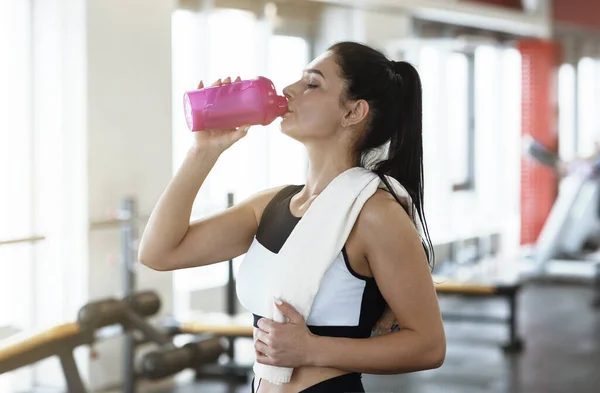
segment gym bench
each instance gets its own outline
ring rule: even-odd
[[[123,332],[135,332],[143,336],[135,344],[153,343],[159,346],[156,350],[145,353],[141,359],[139,370],[123,375],[124,393],[134,393],[137,379],[156,380],[171,376],[187,368],[195,368],[206,363],[215,363],[226,349],[220,337],[211,337],[190,342],[178,348],[172,341],[174,332],[156,328],[144,319],[156,315],[160,307],[160,299],[154,292],[148,291],[133,294],[123,299],[108,298],[88,303],[80,309],[76,322],[59,325],[40,331],[16,334],[0,341],[0,375],[56,355],[60,360],[68,391],[74,393],[85,393],[87,390],[82,380],[73,356],[74,349],[83,345],[91,346],[100,338],[108,338],[101,333],[100,329],[114,325],[120,325]]]
[[[485,322],[504,322],[508,324],[509,332],[509,339],[507,343],[503,345],[504,351],[508,353],[520,352],[524,346],[522,339],[518,336],[518,307],[517,298],[522,285],[518,282],[512,283],[502,283],[488,284],[469,282],[465,282],[449,279],[434,278],[436,291],[441,295],[450,295],[467,297],[484,298],[497,297],[504,298],[508,301],[509,311],[508,318],[501,318],[490,316],[469,316],[453,313],[443,313],[444,320],[467,320]]]

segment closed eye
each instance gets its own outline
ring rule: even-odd
[[[309,89],[313,89],[318,87],[318,85],[311,84],[307,84],[307,88]]]

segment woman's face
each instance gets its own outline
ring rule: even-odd
[[[344,114],[344,109],[340,105],[340,97],[345,84],[339,75],[339,69],[332,52],[326,52],[311,62],[304,71],[301,79],[283,90],[289,101],[289,110],[283,117],[281,124],[281,129],[283,133],[299,141],[304,142],[331,137],[339,131]]]

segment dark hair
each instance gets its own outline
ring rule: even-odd
[[[366,128],[354,145],[355,158],[361,167],[372,170],[380,176],[397,201],[399,197],[394,193],[384,175],[390,175],[406,188],[419,214],[425,237],[423,243],[429,264],[433,269],[434,261],[434,253],[424,214],[423,144],[422,135],[422,91],[420,78],[416,68],[404,61],[399,62],[388,60],[384,54],[368,46],[354,42],[340,42],[328,48],[333,54],[340,69],[341,77],[346,83],[345,90],[341,97],[342,101],[363,99],[368,102],[370,111]],[[387,159],[380,159],[382,150],[389,143]]]

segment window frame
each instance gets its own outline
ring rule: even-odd
[[[465,181],[458,183],[452,183],[452,192],[475,191],[475,179],[476,166],[475,159],[475,137],[476,139],[475,120],[475,54],[471,51],[454,51],[454,53],[460,53],[465,55],[467,60],[467,76],[468,83],[467,92],[467,127],[466,131],[467,135],[467,157],[463,158],[467,160],[467,169]]]

